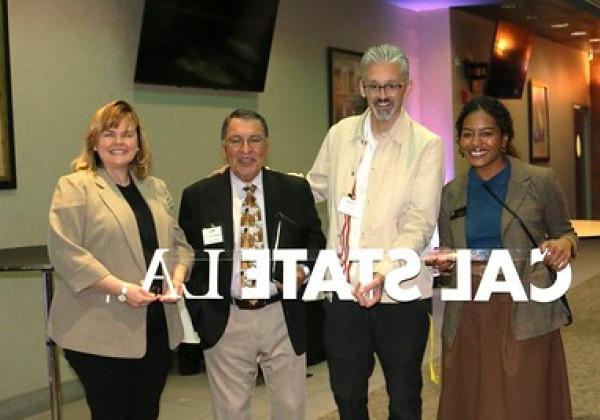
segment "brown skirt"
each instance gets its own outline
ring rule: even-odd
[[[437,420],[572,420],[572,414],[567,372],[560,330],[538,337],[516,342],[510,327],[510,317],[512,302],[509,295],[493,294],[490,302],[465,302],[453,346],[442,350],[442,387]]]

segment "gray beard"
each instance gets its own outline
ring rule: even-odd
[[[390,111],[379,111],[375,109],[374,111],[373,109],[373,113],[378,121],[388,121],[392,119],[393,115],[394,114]]]

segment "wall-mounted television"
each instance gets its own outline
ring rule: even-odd
[[[279,0],[146,0],[145,4],[134,80],[138,83],[246,91],[263,91],[265,82]]]
[[[505,21],[497,21],[496,30],[490,60],[487,71],[487,76],[484,91],[485,94],[496,98],[515,99],[521,98],[526,79],[533,38],[533,34],[525,28]]]

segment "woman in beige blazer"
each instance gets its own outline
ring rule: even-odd
[[[135,110],[126,101],[114,101],[100,108],[92,119],[82,152],[73,162],[74,173],[60,178],[54,194],[49,215],[50,223],[48,247],[50,259],[60,277],[50,312],[48,334],[64,350],[66,358],[81,380],[93,419],[154,419],[158,417],[160,396],[165,384],[171,350],[178,345],[182,337],[182,326],[176,304],[177,299],[160,280],[155,280],[150,291],[144,290],[141,284],[156,248],[170,248],[166,259],[173,283],[179,295],[194,253],[169,212],[172,206],[170,196],[163,181],[149,175],[150,150]]]
[[[550,169],[525,164],[518,159],[511,141],[514,135],[511,115],[502,103],[489,97],[477,97],[465,105],[456,122],[459,152],[470,164],[469,174],[458,177],[444,187],[439,221],[440,245],[454,249],[505,248],[510,250],[523,285],[528,294],[530,284],[547,288],[552,282],[551,270],[563,270],[577,251],[578,241],[570,222],[566,203],[558,182]],[[559,328],[569,323],[569,310],[561,300],[547,303],[531,302],[513,302],[509,294],[494,292],[489,302],[446,302],[443,327],[442,382],[438,419],[445,420],[521,420],[566,420],[572,418],[565,357]],[[547,252],[543,264],[529,265],[528,251],[537,246]],[[476,292],[482,273],[473,266],[472,290]],[[438,266],[448,272],[452,265],[441,257]],[[519,252],[528,258],[519,258]]]

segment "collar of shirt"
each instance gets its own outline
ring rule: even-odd
[[[403,106],[393,126],[389,130],[377,136],[376,140],[379,142],[384,142],[391,138],[398,145],[402,144],[406,131],[410,128],[409,123],[408,115]],[[362,142],[370,140],[366,136],[366,126],[368,125],[371,132],[371,110],[367,109],[363,115],[363,123],[359,124],[357,128],[357,131],[353,140]]]
[[[505,159],[505,164],[502,170],[488,180],[482,180],[476,172],[474,168],[469,168],[468,175],[468,179],[469,185],[475,186],[479,187],[480,185],[485,184],[489,186],[492,190],[496,190],[501,189],[503,185],[506,185],[510,177],[511,171],[511,167],[509,159]]]
[[[368,117],[364,119],[363,130],[363,135],[366,142],[366,148],[369,149],[374,149],[376,145],[376,140],[372,131],[371,123],[371,119],[372,118]]]
[[[256,187],[255,196],[263,196],[263,186],[262,169],[257,176],[253,180],[249,182],[245,182],[240,179],[232,172],[230,172],[230,177],[231,181],[232,191],[235,197],[241,197],[242,202],[246,195],[244,188],[249,184],[254,184]],[[264,205],[261,205],[261,210],[265,211],[264,210]],[[237,222],[239,225],[239,220]]]

